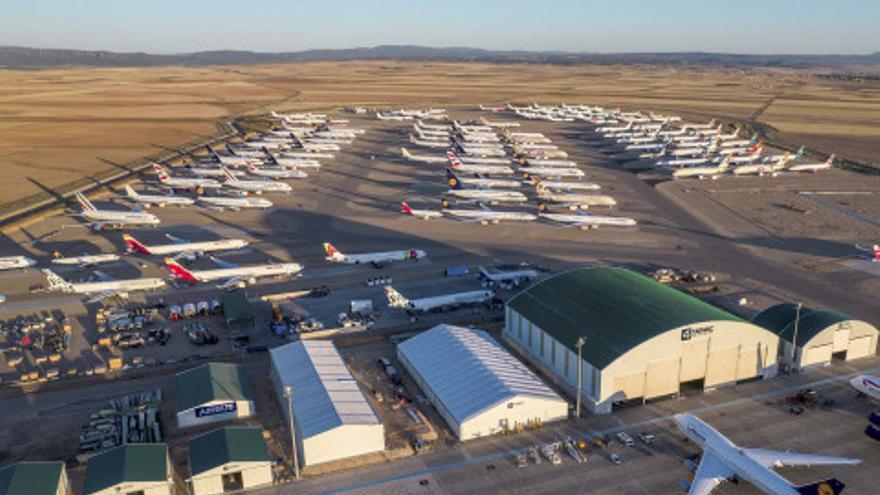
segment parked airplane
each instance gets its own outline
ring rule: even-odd
[[[492,286],[498,284],[511,284],[518,287],[522,282],[527,282],[535,279],[539,276],[539,272],[533,269],[524,268],[515,270],[495,271],[488,271],[484,266],[479,266],[478,271],[478,279],[484,282],[484,286]]]
[[[537,195],[539,200],[553,202],[572,209],[582,208],[585,209],[594,206],[599,206],[612,207],[617,205],[616,200],[612,197],[607,195],[593,194],[571,193],[568,192],[558,193],[545,189],[537,189]],[[543,210],[547,206],[542,204],[538,207]]]
[[[325,260],[349,264],[364,264],[369,263],[378,268],[387,263],[395,261],[417,261],[427,256],[424,251],[415,249],[355,254],[344,254],[336,249],[329,243],[322,243],[326,254]]]
[[[388,302],[389,308],[401,309],[405,310],[409,313],[422,312],[427,312],[437,310],[445,310],[464,305],[484,304],[489,302],[495,297],[495,293],[490,290],[482,290],[462,292],[410,300],[403,296],[390,285],[384,288]]]
[[[826,162],[819,163],[803,164],[797,164],[789,166],[786,170],[794,172],[811,172],[815,173],[821,170],[829,169],[833,166],[833,162],[837,154],[831,154]]]
[[[543,212],[539,213],[539,218],[543,218],[553,222],[568,225],[566,226],[581,228],[582,230],[595,229],[601,226],[632,227],[637,224],[636,220],[630,218],[588,214],[578,210],[575,214],[563,214]]]
[[[281,192],[288,193],[293,190],[290,185],[284,182],[276,181],[254,180],[241,180],[233,175],[224,167],[226,181],[224,185],[247,192],[252,192],[256,194],[261,194],[264,192]]]
[[[308,174],[297,169],[275,168],[267,168],[263,167],[249,166],[246,170],[251,174],[257,176],[270,178],[278,180],[279,179],[303,179],[308,177]]]
[[[218,162],[224,166],[239,167],[244,167],[252,165],[260,165],[264,162],[260,158],[247,156],[227,155],[219,155],[209,146],[205,146],[211,156]],[[248,147],[253,147],[253,143],[245,143]]]
[[[880,262],[880,244],[875,244],[869,248],[870,247],[863,247],[855,244],[855,248],[861,251],[870,252],[870,257],[869,259],[873,262]]]
[[[406,202],[401,202],[401,212],[407,215],[419,218],[423,220],[427,220],[442,217],[443,215],[442,211],[430,210],[415,210],[411,208]]]
[[[873,399],[880,401],[880,377],[868,375],[858,375],[849,382],[853,387],[861,393]]]
[[[522,203],[527,201],[528,199],[522,192],[509,190],[497,189],[465,189],[459,180],[449,180],[450,189],[443,194],[460,200],[488,202],[494,204],[503,202],[508,203]],[[448,208],[448,200],[443,200],[443,206]]]
[[[299,263],[278,263],[246,266],[242,267],[236,264],[223,261],[212,256],[211,260],[223,268],[218,269],[191,271],[182,266],[172,258],[165,258],[166,266],[174,277],[190,283],[218,281],[222,281],[217,287],[223,289],[242,287],[248,284],[254,284],[258,278],[267,277],[293,276],[301,272],[303,268]]]
[[[175,195],[154,195],[137,193],[131,186],[127,185],[125,187],[127,197],[133,201],[144,204],[145,209],[155,205],[155,206],[164,207],[170,205],[185,206],[194,204],[194,200],[190,198],[174,196]]]
[[[584,177],[585,173],[580,169],[573,167],[549,167],[525,166],[519,168],[518,171],[522,173],[525,178],[537,177],[544,178],[559,179],[567,177]]]
[[[205,204],[210,208],[221,210],[229,210],[236,211],[249,208],[266,209],[271,208],[274,204],[269,200],[264,198],[244,197],[220,196],[199,196],[198,201]]]
[[[76,198],[82,210],[81,216],[85,218],[92,227],[97,230],[101,230],[106,227],[118,229],[128,226],[157,226],[160,222],[159,218],[149,213],[130,211],[122,211],[100,210],[95,207],[85,196],[77,191]]]
[[[417,161],[427,163],[444,163],[448,160],[440,155],[435,156],[427,155],[414,155],[410,153],[407,149],[402,147],[401,152],[403,157],[409,160]]]
[[[198,178],[171,177],[161,165],[153,163],[153,167],[160,182],[167,187],[174,189],[180,189],[199,190],[213,188],[215,189],[223,187],[220,183],[212,179]]]
[[[126,298],[130,292],[161,289],[165,286],[164,280],[157,278],[142,278],[122,280],[116,280],[102,272],[94,272],[101,281],[74,283],[69,282],[48,269],[41,270],[47,277],[49,291],[55,291],[74,294],[83,294],[91,297],[85,302],[89,303],[98,302],[106,298],[115,296]]]
[[[86,254],[79,256],[54,258],[50,261],[54,264],[63,265],[77,265],[81,268],[96,266],[98,264],[117,261],[121,258],[116,254],[108,253],[104,254],[90,255]]]
[[[4,257],[0,257],[0,271],[24,268],[36,265],[36,261],[30,258],[23,256],[8,256]]]
[[[447,151],[447,157],[450,162],[457,160],[465,164],[481,164],[510,165],[513,161],[509,158],[500,158],[459,155],[453,151]]]
[[[443,210],[445,214],[462,220],[468,222],[478,222],[484,225],[493,224],[497,224],[503,221],[533,221],[537,219],[535,215],[530,213],[514,211],[494,211],[479,202],[480,210],[472,210],[450,209]]]
[[[458,184],[480,188],[517,188],[522,186],[522,182],[517,180],[510,180],[486,178],[479,174],[475,174],[477,177],[468,177],[464,180],[460,179],[451,169],[447,168],[446,171],[447,183],[451,186]]]
[[[718,485],[734,477],[747,482],[766,493],[774,495],[838,495],[843,489],[845,484],[834,478],[803,486],[795,486],[771,469],[772,467],[812,465],[859,464],[861,460],[847,458],[739,447],[711,426],[692,414],[684,413],[673,416],[676,426],[691,440],[703,449],[703,455],[688,493],[692,495],[707,495]]]
[[[588,182],[557,181],[551,180],[550,181],[542,180],[532,177],[532,182],[538,190],[555,190],[566,191],[589,190],[597,190],[602,189],[600,185],[594,183]]]
[[[492,175],[510,175],[514,174],[514,170],[509,167],[501,165],[475,164],[465,164],[457,159],[450,162],[450,167],[459,172]]]
[[[702,179],[706,177],[710,177],[713,179],[717,179],[722,174],[728,170],[730,163],[730,155],[726,159],[716,166],[705,166],[687,167],[676,170],[673,173],[673,177],[678,178],[696,177]]]
[[[188,259],[193,259],[204,256],[208,252],[239,249],[246,247],[250,242],[243,239],[223,239],[212,241],[192,242],[167,234],[166,237],[173,242],[170,244],[148,246],[142,243],[130,235],[125,234],[122,236],[127,248],[127,252],[135,252],[147,255],[155,255],[160,256],[175,255],[175,259],[179,258]]]

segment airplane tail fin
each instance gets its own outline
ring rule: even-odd
[[[343,257],[342,253],[333,246],[328,242],[323,243],[323,247],[328,258],[334,258]]]
[[[403,308],[407,306],[410,301],[402,295],[390,285],[383,287],[390,307],[395,308]]]
[[[217,157],[217,155],[216,153],[210,145],[205,145],[206,150],[208,151],[209,155],[213,157]]]
[[[447,182],[451,188],[456,189],[461,189],[462,187],[460,179],[456,175],[450,168],[446,168]]]
[[[414,214],[407,202],[403,201],[402,203],[401,201],[401,212],[405,214],[410,216],[414,216]]]
[[[796,487],[797,492],[803,495],[838,495],[843,491],[845,484],[835,478],[831,478],[826,480],[820,481],[812,484]]]
[[[74,292],[73,286],[61,277],[49,269],[42,269],[42,272],[46,275],[49,286],[48,289],[51,291],[56,291],[70,293]]]
[[[403,157],[407,158],[411,158],[412,155],[410,153],[406,148],[401,147],[401,152]]]
[[[795,157],[798,158],[802,157],[805,147],[806,146],[802,145],[795,154]]]
[[[123,234],[123,239],[127,247],[129,252],[137,252],[143,254],[150,255],[152,254],[148,247],[140,242],[132,236],[128,234]]]
[[[231,182],[236,182],[239,180],[225,167],[221,167],[225,179]]]
[[[179,264],[178,262],[171,258],[165,258],[166,266],[173,277],[184,280],[191,283],[197,282],[197,278],[188,270]]]
[[[834,153],[830,155],[826,163],[830,165],[832,165],[836,156]]]
[[[95,211],[96,209],[92,203],[81,193],[77,192],[75,196],[79,205],[83,211]]]

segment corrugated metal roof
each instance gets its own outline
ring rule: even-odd
[[[21,462],[0,468],[0,495],[56,495],[61,481],[61,473],[64,466],[59,460],[50,462]]]
[[[582,358],[598,369],[602,369],[629,350],[662,333],[682,326],[709,321],[742,321],[741,319],[721,309],[630,270],[614,267],[577,268],[549,278],[529,288],[509,301],[508,306],[549,334],[572,351],[577,352],[575,345],[579,337],[583,336],[587,339]]]
[[[236,462],[252,462],[269,461],[266,444],[258,427],[224,427],[209,432],[190,440],[189,454],[191,475],[195,476],[223,465]]]
[[[126,444],[101,453],[90,458],[87,465],[83,490],[84,495],[95,493],[125,482],[160,482],[166,480],[168,471],[167,460],[167,444]]]
[[[829,327],[845,321],[850,321],[856,319],[846,314],[832,310],[817,310],[802,305],[800,312],[800,318],[798,322],[797,346],[801,347],[808,344],[811,339]],[[759,313],[752,319],[752,323],[763,327],[776,334],[787,342],[791,342],[794,336],[794,323],[797,316],[797,305],[792,303],[781,303],[770,307]]]
[[[331,341],[298,341],[270,350],[274,369],[283,386],[293,386],[293,405],[295,420],[302,436],[308,437],[319,434],[342,425],[379,425],[380,421],[367,401],[355,380]]]
[[[459,424],[487,409],[515,397],[531,397],[563,401],[560,397],[486,332],[442,324],[398,344],[398,352],[402,354]]]
[[[243,368],[235,364],[223,363],[207,363],[200,366],[178,373],[175,377],[175,398],[178,413],[200,406],[213,401],[238,401],[251,400],[245,372]]]

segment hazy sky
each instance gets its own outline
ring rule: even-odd
[[[0,0],[0,45],[169,53],[219,49],[239,49],[261,51],[295,51],[313,48],[339,48],[388,44],[413,44],[429,46],[465,46],[498,49],[556,50],[609,52],[632,51],[707,51],[741,53],[868,53],[880,50],[880,0],[619,0],[615,1],[539,0],[287,0]]]

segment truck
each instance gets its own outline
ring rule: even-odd
[[[373,304],[372,300],[367,299],[363,300],[354,300],[350,301],[348,314],[352,316],[360,316],[369,314],[373,312]]]

